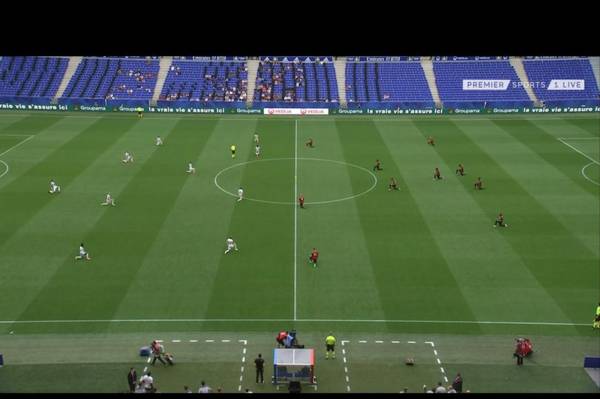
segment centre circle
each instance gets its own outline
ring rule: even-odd
[[[371,191],[377,186],[377,177],[369,169],[342,161],[314,158],[268,158],[238,163],[230,166],[218,172],[214,178],[214,183],[220,190],[229,195],[237,198],[238,182],[242,180],[242,173],[245,181],[251,182],[242,187],[244,191],[244,200],[271,204],[290,205],[296,205],[296,195],[304,194],[306,205],[329,204],[354,199]],[[297,184],[297,193],[294,192]],[[296,170],[298,175],[293,175]]]

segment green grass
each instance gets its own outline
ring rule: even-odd
[[[242,385],[258,392],[276,390],[269,384],[255,386],[251,361],[259,351],[265,355],[270,377],[274,338],[278,330],[297,328],[301,342],[317,350],[318,392],[396,392],[407,386],[412,393],[443,378],[427,342],[434,341],[448,378],[461,371],[467,389],[480,392],[582,392],[598,390],[582,368],[583,355],[600,355],[599,334],[591,329],[591,319],[599,298],[600,216],[600,122],[598,115],[505,117],[323,118],[210,117],[147,115],[142,119],[129,115],[34,113],[0,113],[0,291],[0,346],[6,365],[0,369],[0,392],[119,392],[127,389],[125,375],[130,366],[145,367],[136,349],[158,337],[179,360],[175,368],[154,367],[158,387],[163,392],[179,392],[185,383],[196,389],[201,379],[230,392]],[[515,336],[530,336],[537,353],[519,369],[511,356]],[[322,340],[330,330],[338,337],[337,360],[324,361]],[[73,260],[82,240],[93,259],[89,262]],[[509,228],[496,230],[491,225],[499,211],[504,212]],[[261,134],[262,160],[254,159],[253,132]],[[314,246],[321,252],[317,270],[309,266],[307,257]],[[223,255],[228,235],[236,240],[240,252]],[[62,186],[62,193],[52,196],[47,192],[51,177]],[[117,207],[100,207],[107,191],[116,198]],[[242,185],[247,199],[241,202],[215,185],[215,178],[223,190],[235,194]],[[134,153],[135,163],[124,166],[120,161],[125,150]],[[413,351],[418,365],[408,369],[401,361]],[[239,340],[247,340],[246,370],[240,374],[243,347]],[[393,175],[400,184],[400,191],[388,192],[387,183]],[[295,207],[295,196],[304,193],[307,209]],[[480,175],[486,189],[475,193],[472,184]],[[466,177],[453,174],[458,162],[465,164]],[[433,167],[440,167],[444,180],[432,181]],[[184,173],[190,159],[196,167],[196,176]],[[341,340],[347,340],[347,364],[343,363]],[[384,171],[371,171],[375,159],[381,159]],[[164,147],[153,146],[156,134],[164,138]],[[315,138],[315,149],[303,146],[308,137]],[[48,344],[58,349],[58,357],[44,349]],[[436,137],[436,147],[425,144],[429,135]],[[230,144],[238,145],[235,160],[229,152]]]

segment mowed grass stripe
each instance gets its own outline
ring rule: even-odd
[[[357,175],[358,183],[361,187],[370,187],[373,178],[366,172],[337,163],[300,159],[298,165],[298,192],[304,194],[307,203],[304,209],[297,209],[298,213],[298,319],[385,319],[363,231],[361,227],[359,214],[354,200],[349,200],[327,204],[309,204],[313,201],[329,200],[351,196],[353,192],[351,176]],[[336,124],[332,121],[324,122],[302,120],[298,120],[298,157],[303,158],[328,159],[345,162]],[[320,250],[319,267],[315,270],[307,261],[313,246]],[[304,145],[310,136],[315,139],[315,148],[309,148]]]
[[[462,147],[461,151],[480,154],[480,162],[485,165],[485,169],[473,171],[473,175],[494,176],[497,180],[487,180],[487,190],[483,193],[473,192],[473,196],[488,216],[491,226],[499,211],[504,212],[509,228],[497,230],[497,234],[502,234],[532,273],[570,319],[574,322],[580,322],[589,318],[589,305],[597,300],[593,292],[598,290],[597,258],[562,226],[562,224],[533,197],[527,191],[520,183],[507,173],[503,166],[487,153],[487,149],[481,147],[473,141],[454,122],[448,122],[443,131],[437,129],[437,125],[424,121],[414,121],[424,138],[437,130],[436,137],[448,137],[458,146]],[[443,147],[441,138],[435,148],[443,159],[450,164],[455,163],[451,148]],[[526,312],[524,308],[523,318],[527,318],[529,311],[533,318],[538,310],[532,309]],[[467,190],[472,184],[472,180],[460,180]],[[496,190],[496,185],[500,186],[502,190]]]
[[[345,159],[349,162],[364,165],[373,165],[376,159],[380,159],[384,170],[377,173],[381,179],[377,190],[366,196],[355,199],[366,241],[369,254],[379,289],[382,305],[387,319],[477,320],[459,289],[446,261],[435,243],[418,206],[410,191],[388,192],[386,184],[391,176],[396,177],[401,187],[406,187],[406,183],[402,178],[391,154],[392,149],[388,148],[381,138],[376,122],[350,122],[336,121]],[[358,183],[352,178],[353,187]]]
[[[595,137],[600,137],[600,117],[582,119],[565,116],[563,120],[581,129],[586,131]]]
[[[206,314],[207,318],[288,318],[293,315],[293,210],[292,206],[266,204],[244,200],[236,203],[229,226],[228,235],[232,236],[240,249],[224,256],[226,236],[221,237],[222,253]],[[293,160],[248,164],[241,167],[241,184],[247,197],[259,198],[269,200],[271,195],[276,195],[293,200],[293,179],[294,165]],[[257,124],[255,131],[259,132],[264,159],[271,158],[293,157],[294,145],[294,120],[263,120]],[[240,153],[235,163],[255,159],[253,144],[247,150],[246,154]],[[236,201],[236,198],[223,195],[223,201]],[[253,136],[251,131],[246,138],[251,144]],[[272,184],[284,191],[273,191]]]
[[[0,247],[47,204],[55,198],[49,195],[39,195],[47,191],[49,178],[55,178],[62,188],[66,189],[69,183],[85,170],[88,166],[133,125],[137,121],[133,120],[117,122],[109,120],[100,120],[94,123],[54,151],[17,179],[2,188],[0,192],[0,209],[8,209],[12,211],[3,216],[3,222],[0,226]],[[31,118],[31,123],[26,130],[31,133],[48,128],[50,124],[58,122],[61,118],[52,118]],[[14,125],[21,125],[26,124],[27,120],[21,120]],[[44,125],[39,121],[45,121]]]
[[[561,171],[563,175],[569,177],[573,182],[596,198],[598,198],[599,188],[583,178],[580,173],[582,167],[589,162],[586,158],[566,146],[555,137],[548,133],[533,122],[525,120],[521,121],[505,121],[495,120],[491,122],[535,153],[544,160],[551,166]]]
[[[501,127],[491,122],[483,122],[481,128],[488,133],[481,135],[481,131],[466,125],[462,128],[463,132],[473,140],[499,163],[503,165],[505,171],[515,180],[521,182],[523,188],[561,222],[565,229],[585,245],[596,257],[600,256],[599,240],[599,226],[600,211],[598,205],[600,191],[596,190],[596,197],[576,183],[585,180],[580,176],[573,178],[566,175],[564,171],[552,164],[554,158],[572,159],[565,151],[574,152],[557,140],[553,140],[553,135],[542,133],[535,126],[520,130],[516,129],[520,134],[514,133],[513,129]],[[590,145],[589,140],[575,141],[577,146],[584,147]],[[579,174],[582,164],[571,164],[572,171]],[[544,136],[547,140],[536,145],[540,136]],[[593,186],[589,181],[584,182],[589,186]]]
[[[63,263],[67,254],[69,258],[76,253],[78,244],[106,211],[113,212],[117,210],[99,206],[108,191],[119,201],[121,190],[125,187],[155,149],[152,139],[144,134],[153,128],[164,130],[175,125],[175,120],[148,123],[142,121],[117,140],[85,170],[70,183],[59,195],[32,218],[0,248],[0,271],[5,278],[0,281],[0,289],[4,294],[5,300],[0,302],[0,313],[15,319],[19,315]],[[136,163],[124,166],[121,161],[122,152],[125,147],[136,154]],[[38,192],[30,195],[48,196],[43,185]]]
[[[173,159],[196,159],[214,128],[216,121],[193,121],[184,119],[177,123],[169,137],[169,145],[154,152],[120,195],[120,206],[105,213],[88,234],[83,238],[93,258],[91,262],[75,262],[72,256],[67,257],[62,266],[20,317],[21,320],[51,319],[111,319],[129,288],[147,252],[155,242],[155,238],[188,176],[185,172],[185,164],[173,163]],[[156,275],[155,285],[148,287],[148,295],[161,283]]]
[[[478,320],[546,321],[568,319],[522,262],[519,256],[505,240],[492,229],[490,219],[471,195],[472,187],[462,184],[464,179],[469,182],[475,179],[471,172],[479,168],[481,155],[455,144],[445,136],[439,138],[438,146],[443,145],[452,155],[453,163],[449,164],[439,156],[435,149],[428,145],[418,129],[413,125],[403,125],[401,129],[391,123],[379,122],[378,126],[383,139],[390,148],[394,148],[392,155],[407,185],[407,189],[415,199],[434,240],[447,263],[462,293]],[[538,309],[535,319],[522,319],[523,315],[515,314],[514,308],[526,308],[531,306]],[[467,165],[467,175],[462,177],[455,175],[456,166],[460,162]],[[434,167],[439,167],[443,180],[437,182],[432,179]],[[445,131],[443,124],[437,131]],[[506,306],[509,298],[512,306]]]
[[[227,235],[231,218],[236,202],[234,198],[226,196],[214,185],[214,177],[218,171],[243,159],[238,159],[241,154],[249,153],[252,146],[251,138],[256,124],[248,121],[220,120],[215,127],[214,131],[204,146],[202,153],[194,163],[197,169],[196,174],[187,179],[176,201],[173,205],[156,239],[156,244],[147,253],[141,267],[114,317],[118,319],[141,318],[204,318],[223,251],[224,240]],[[161,288],[148,295],[148,286],[152,286],[157,275],[161,278]],[[237,143],[238,158],[232,160],[229,148],[230,143]],[[174,162],[179,162],[184,171],[184,159],[175,159]],[[168,137],[164,145],[170,145]],[[239,180],[234,186],[239,186]]]

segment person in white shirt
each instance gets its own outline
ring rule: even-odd
[[[105,202],[101,203],[102,206],[108,206],[106,205],[116,206],[116,204],[114,198],[111,197],[110,193],[107,193]]]
[[[238,190],[238,198],[237,202],[242,201],[243,197],[244,191],[241,186]]]
[[[159,146],[163,145],[163,142],[160,136],[157,136],[156,139],[156,146]]]
[[[260,152],[261,148],[260,145],[257,144],[255,148],[255,152],[256,158],[259,158],[260,156]]]
[[[231,237],[229,237],[226,241],[227,249],[225,252],[225,254],[229,253],[233,248],[236,251],[238,251],[237,245]]]
[[[194,174],[195,174],[196,169],[193,166],[191,160],[188,164],[188,168],[187,173]]]
[[[206,385],[204,381],[201,381],[201,385],[198,391],[198,393],[209,393],[213,390],[208,386]]]
[[[126,151],[124,155],[124,159],[121,161],[124,163],[133,163],[134,160],[132,155],[128,152]]]
[[[83,259],[87,260],[91,260],[91,259],[87,251],[85,250],[84,245],[82,242],[79,248],[79,255],[75,257],[76,260],[80,260]]]
[[[153,387],[153,377],[151,376],[151,372],[146,373],[148,374],[143,375],[140,379],[140,383],[141,383],[143,388],[147,391],[151,390]]]
[[[50,188],[49,193],[52,194],[56,193],[60,193],[61,189],[62,188],[58,185],[56,183],[54,180],[51,180],[50,183]]]
[[[254,136],[254,140],[255,144],[257,144],[258,146],[259,142],[259,137],[258,133],[255,133]]]

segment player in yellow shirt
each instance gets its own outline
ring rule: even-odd
[[[235,145],[231,145],[230,150],[231,150],[232,158],[235,158],[236,147]]]
[[[332,358],[335,359],[335,347],[336,339],[330,331],[329,335],[328,335],[325,340],[326,346],[326,359],[329,359],[329,352],[333,353],[332,354]]]
[[[596,315],[593,324],[593,328],[598,329],[600,329],[600,303],[599,303],[596,311]]]

